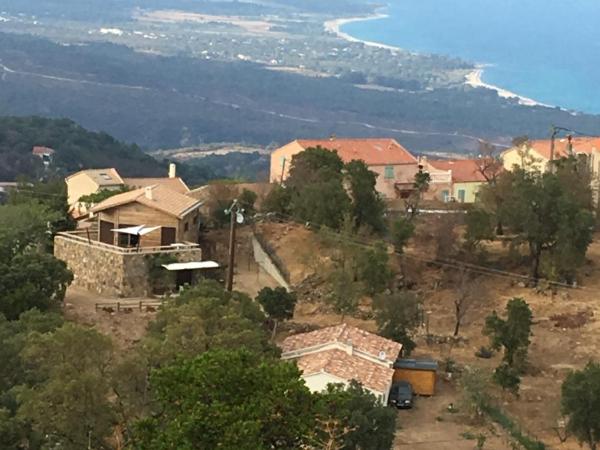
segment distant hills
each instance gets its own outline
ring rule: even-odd
[[[0,181],[11,181],[21,175],[37,177],[42,173],[43,167],[39,159],[32,155],[32,146],[46,146],[56,150],[52,171],[63,175],[83,168],[96,167],[116,167],[123,176],[144,176],[165,175],[166,169],[159,162],[144,153],[135,145],[127,145],[116,140],[107,134],[87,131],[70,120],[60,119],[55,120],[37,117],[0,117]]]
[[[340,136],[392,136],[414,151],[438,150],[459,151],[478,149],[476,137],[507,143],[516,135],[547,136],[551,123],[589,133],[600,131],[600,116],[576,115],[558,109],[522,106],[515,101],[500,98],[492,91],[467,87],[414,93],[408,92],[366,90],[335,78],[312,78],[296,74],[267,70],[260,65],[246,62],[231,63],[137,53],[127,47],[111,44],[59,45],[43,39],[15,34],[0,34],[0,101],[0,115],[41,115],[51,117],[68,117],[92,130],[104,130],[119,139],[136,143],[148,149],[187,146],[208,142],[237,142],[263,145],[284,143],[298,137],[324,137],[334,133]]]

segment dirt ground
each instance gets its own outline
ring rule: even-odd
[[[155,312],[149,311],[144,307],[140,311],[139,306],[139,301],[153,301],[157,299],[150,298],[120,299],[103,296],[81,289],[70,287],[67,292],[65,299],[65,315],[68,319],[85,325],[92,326],[102,333],[111,337],[119,348],[125,349],[130,347],[142,338],[149,322],[155,317]],[[249,242],[250,232],[249,228],[242,228],[238,236],[236,263],[234,274],[234,290],[246,293],[254,298],[260,289],[264,287],[274,287],[278,286],[275,280],[257,265],[254,261],[251,247]],[[216,252],[215,259],[224,265],[226,261],[228,236],[226,232],[218,232],[214,238]],[[114,304],[119,301],[124,311],[119,312],[115,311],[109,312],[96,308],[96,303],[110,303]]]
[[[522,297],[529,303],[534,315],[533,334],[529,351],[530,368],[522,380],[519,398],[508,394],[499,394],[502,406],[525,432],[540,439],[553,449],[568,450],[581,448],[572,437],[561,445],[554,430],[560,417],[560,386],[570,370],[581,368],[591,359],[596,359],[600,348],[600,261],[600,243],[594,241],[588,253],[589,262],[583,270],[584,275],[579,289],[561,289],[554,295],[543,295],[505,278],[488,276],[482,277],[482,296],[468,312],[461,328],[459,344],[429,344],[425,338],[427,327],[420,329],[416,339],[418,345],[412,356],[418,358],[433,358],[441,362],[450,357],[459,365],[481,367],[491,370],[499,364],[501,354],[486,360],[475,357],[475,353],[481,346],[488,345],[488,340],[482,333],[485,317],[495,310],[502,313],[509,298]],[[476,441],[465,438],[465,433],[476,435],[483,433],[488,437],[484,449],[501,450],[510,448],[503,431],[497,428],[473,428],[459,415],[447,412],[449,403],[458,404],[461,396],[457,384],[440,380],[435,397],[417,399],[415,408],[410,411],[399,411],[395,449],[469,450],[476,448]],[[127,348],[140,339],[155,313],[137,310],[135,306],[139,299],[132,300],[132,313],[110,313],[94,309],[97,302],[117,300],[102,298],[88,292],[69,288],[64,308],[68,318],[93,326],[102,332],[113,337],[120,347]],[[326,261],[321,244],[310,231],[301,226],[285,224],[264,224],[260,229],[287,267],[293,285],[319,273]],[[435,281],[441,279],[440,269],[412,261],[406,269],[420,276],[419,289],[423,296],[429,333],[438,336],[451,336],[454,327],[453,302],[455,291],[443,287],[434,289]],[[241,228],[238,237],[235,280],[235,289],[253,296],[264,286],[277,286],[273,279],[256,266],[252,258],[249,229]],[[278,339],[282,339],[292,330],[310,329],[341,323],[341,317],[332,313],[323,304],[322,293],[317,290],[311,291],[314,298],[301,301],[297,306],[293,321],[283,328]],[[226,256],[227,233],[219,232],[210,238],[215,241],[213,258],[223,263]],[[346,322],[371,331],[377,331],[373,321],[347,317]]]
[[[529,370],[522,380],[518,398],[510,394],[498,393],[502,406],[526,433],[541,440],[551,448],[568,450],[581,448],[573,438],[561,444],[554,430],[560,418],[560,387],[570,370],[582,368],[590,359],[597,359],[600,346],[600,265],[600,242],[593,242],[588,253],[589,262],[583,270],[583,279],[579,289],[559,289],[556,294],[540,294],[507,278],[488,276],[482,278],[482,296],[467,313],[459,335],[464,339],[458,344],[428,344],[425,338],[426,326],[421,329],[416,339],[418,346],[412,356],[419,358],[433,358],[441,362],[450,357],[460,365],[485,368],[491,370],[500,364],[501,354],[496,354],[489,360],[477,358],[474,353],[481,347],[489,345],[488,338],[482,334],[485,317],[495,310],[503,314],[507,300],[521,296],[531,307],[534,317],[533,334],[529,351]],[[456,404],[460,397],[455,383],[440,381],[436,395],[431,398],[419,398],[413,411],[399,411],[399,427],[396,438],[396,448],[433,449],[474,449],[477,442],[463,438],[462,433],[487,434],[486,449],[510,449],[502,430],[474,429],[456,415],[445,412],[450,403]],[[319,264],[322,260],[319,244],[304,227],[285,224],[269,224],[262,229],[296,281],[319,271]],[[429,318],[429,333],[438,336],[450,336],[454,328],[454,292],[450,289],[433,289],[433,281],[441,278],[441,269],[412,261],[408,270],[419,274],[422,281],[419,287],[424,299],[424,307]],[[314,301],[302,301],[296,308],[294,322],[304,327],[321,327],[340,323],[340,317],[327,311],[317,293]],[[345,322],[376,332],[374,321],[347,318]],[[503,251],[501,245],[496,245],[496,250]]]
[[[148,323],[156,314],[152,312],[146,312],[145,308],[139,309],[139,301],[155,300],[144,298],[126,300],[100,296],[82,289],[70,287],[67,292],[65,299],[65,317],[78,323],[94,327],[100,332],[111,337],[117,346],[121,348],[129,348],[143,337]],[[119,301],[124,309],[129,308],[132,312],[107,312],[101,309],[96,310],[95,303],[113,303]]]

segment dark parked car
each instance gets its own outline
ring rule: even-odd
[[[412,386],[409,382],[405,381],[398,381],[393,384],[390,390],[388,404],[396,407],[400,409],[409,409],[413,407],[414,393]]]

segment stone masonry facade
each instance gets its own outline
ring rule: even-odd
[[[72,240],[65,236],[57,235],[54,240],[54,254],[56,258],[66,262],[69,269],[73,272],[74,278],[72,285],[103,296],[123,298],[143,297],[151,295],[151,286],[149,276],[149,268],[150,258],[157,253],[130,253],[120,252],[117,248],[113,249],[91,245],[85,242]],[[202,261],[202,252],[200,248],[190,248],[165,252],[172,256],[180,262]]]

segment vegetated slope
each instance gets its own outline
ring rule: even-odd
[[[69,173],[85,168],[115,167],[124,176],[150,176],[164,174],[166,170],[153,158],[143,153],[139,147],[122,143],[105,133],[89,132],[68,119],[49,119],[37,117],[0,117],[0,181],[14,180],[19,175],[34,177],[38,175],[42,166],[40,160],[32,155],[32,147],[37,145],[50,147],[56,150],[54,164],[60,173]]]
[[[367,91],[333,78],[312,78],[294,74],[270,71],[255,63],[230,63],[136,53],[126,47],[107,44],[91,44],[79,46],[63,46],[32,37],[0,34],[0,63],[4,66],[0,81],[0,114],[32,114],[71,118],[89,128],[105,130],[119,138],[152,148],[185,146],[206,142],[282,143],[301,136],[327,136],[334,133],[340,136],[394,136],[413,150],[445,150],[477,149],[477,141],[473,136],[509,143],[512,137],[526,134],[532,137],[546,136],[552,123],[591,133],[600,128],[600,116],[576,115],[557,109],[521,106],[516,101],[499,98],[493,91],[472,88],[442,89],[419,93]]]

